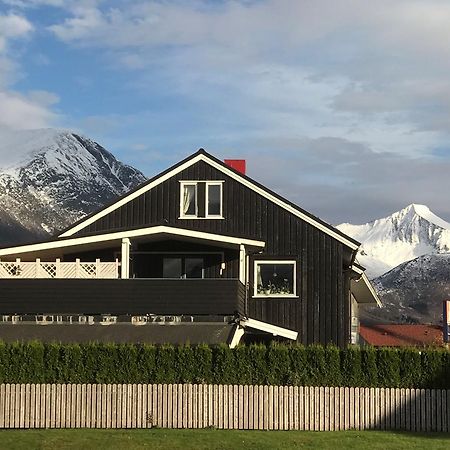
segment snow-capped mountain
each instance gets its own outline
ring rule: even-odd
[[[442,319],[442,301],[450,298],[450,254],[432,254],[422,256],[401,264],[397,267],[375,279],[373,283],[383,302],[383,308],[365,308],[361,310],[363,322],[372,322],[395,323],[401,322],[416,323],[429,323],[440,324]]]
[[[44,237],[68,226],[85,215],[97,209],[145,180],[145,176],[137,170],[120,162],[109,152],[97,143],[87,138],[68,131],[51,129],[42,129],[16,132],[0,130],[0,246],[37,238]]]
[[[375,278],[385,273],[404,262],[412,260],[420,256],[430,254],[445,254],[450,253],[450,224],[432,213],[428,207],[424,205],[411,204],[405,208],[386,217],[361,225],[354,225],[347,223],[336,226],[340,230],[362,243],[358,259],[361,264],[366,267],[369,278]]]

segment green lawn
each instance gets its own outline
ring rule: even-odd
[[[165,430],[161,429],[145,430],[82,430],[0,430],[0,449],[92,449],[99,450],[152,448],[152,450],[165,449],[199,450],[238,449],[360,449],[427,449],[450,449],[450,434],[434,433],[423,434],[364,431],[329,432],[263,431],[187,430]]]

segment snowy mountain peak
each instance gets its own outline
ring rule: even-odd
[[[402,263],[426,254],[450,253],[450,224],[437,216],[426,205],[412,204],[388,216],[362,225],[340,224],[337,228],[362,243],[358,260],[367,267],[369,276],[373,278],[384,273]]]
[[[66,130],[42,129],[16,132],[0,130],[0,245],[14,242],[19,236],[15,229],[20,231],[20,239],[47,235],[65,227],[87,214],[101,207],[145,180],[144,175],[137,170],[118,161],[111,153],[94,141]]]

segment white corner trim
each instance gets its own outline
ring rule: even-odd
[[[289,339],[293,340],[297,340],[298,332],[293,331],[282,327],[277,326],[253,319],[248,318],[240,320],[240,325],[245,328],[252,328],[269,333],[275,336],[280,336]]]
[[[239,344],[241,339],[245,332],[244,328],[241,326],[239,325],[238,324],[234,333],[231,341],[229,345],[230,348],[232,349],[236,347]]]
[[[283,201],[229,169],[217,163],[203,154],[200,154],[162,176],[125,197],[89,218],[63,233],[58,237],[66,237],[70,236],[132,200],[192,165],[200,161],[203,161],[257,193],[261,195],[301,219],[346,245],[353,250],[356,250],[359,246],[338,233],[327,227]]]
[[[164,226],[151,227],[134,230],[89,236],[39,243],[0,249],[0,256],[54,249],[100,242],[119,240],[126,238],[132,238],[162,234],[212,241],[220,243],[223,242],[238,246],[243,245],[254,247],[265,248],[265,242],[237,237],[233,237],[203,232],[189,230]]]

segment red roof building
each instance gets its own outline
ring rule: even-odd
[[[369,326],[360,325],[360,336],[362,342],[376,347],[383,346],[395,347],[404,346],[443,346],[443,332],[440,326],[420,324],[378,324]]]

